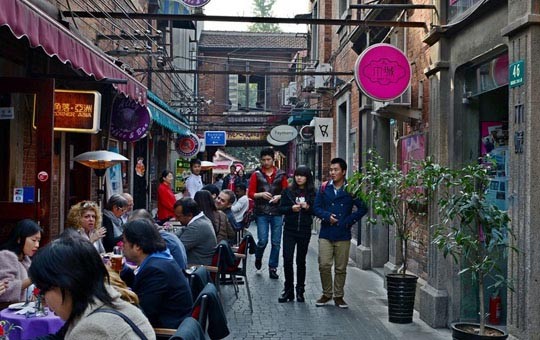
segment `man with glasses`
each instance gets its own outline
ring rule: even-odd
[[[128,220],[133,210],[134,204],[133,197],[128,193],[122,193],[122,196],[127,200],[128,204],[126,209],[124,213],[121,217],[123,224],[127,223]]]
[[[103,239],[103,244],[106,252],[112,252],[117,243],[122,240],[123,226],[122,228],[123,223],[121,218],[127,209],[128,205],[128,201],[121,194],[113,194],[109,199],[103,210],[103,226],[106,230],[105,236]]]
[[[254,211],[257,228],[258,239],[255,257],[255,266],[258,271],[262,266],[262,258],[268,242],[269,234],[271,231],[271,250],[268,264],[269,268],[269,277],[272,279],[278,279],[277,269],[279,261],[279,257],[283,219],[279,209],[281,193],[288,185],[286,173],[274,166],[274,150],[271,148],[266,148],[260,151],[260,157],[261,167],[253,173],[250,179],[248,191],[249,198],[254,199],[255,203]]]

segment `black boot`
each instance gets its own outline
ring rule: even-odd
[[[296,287],[297,301],[300,302],[305,302],[304,294],[304,290],[305,291],[303,286],[298,286]]]
[[[288,289],[284,289],[281,295],[278,300],[279,303],[282,303],[295,300],[294,299],[294,290],[291,288],[286,288]]]

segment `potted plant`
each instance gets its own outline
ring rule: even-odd
[[[509,251],[518,251],[509,242],[509,238],[513,236],[509,224],[510,219],[507,212],[501,210],[487,199],[486,193],[490,182],[489,172],[493,162],[484,162],[480,164],[472,164],[456,170],[444,169],[446,174],[438,201],[441,224],[437,225],[433,242],[443,253],[445,257],[450,255],[456,263],[460,264],[461,269],[459,275],[469,273],[473,281],[477,283],[480,324],[464,323],[452,323],[452,331],[454,339],[506,339],[508,335],[504,331],[485,325],[486,314],[484,293],[486,288],[499,288],[504,285],[511,288],[498,263],[506,258]],[[489,287],[485,287],[487,277],[492,277],[495,283]]]
[[[439,174],[439,167],[429,159],[411,162],[408,171],[403,171],[394,164],[386,164],[376,152],[370,149],[367,153],[368,160],[362,171],[355,172],[348,180],[348,191],[364,200],[371,208],[375,216],[367,219],[367,224],[376,224],[378,215],[382,222],[395,227],[397,240],[399,241],[401,253],[401,266],[396,273],[386,274],[389,311],[389,321],[396,323],[411,323],[413,315],[417,276],[407,274],[408,254],[408,245],[411,234],[412,227],[419,224],[426,213],[428,201],[441,178]]]

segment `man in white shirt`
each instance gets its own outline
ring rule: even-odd
[[[189,197],[193,198],[196,192],[202,189],[203,185],[201,175],[200,176],[201,168],[201,161],[195,158],[190,161],[190,166],[191,174],[187,178],[185,182],[186,191],[184,193],[184,197]]]
[[[249,206],[249,200],[246,194],[246,185],[243,183],[237,183],[235,190],[235,194],[237,199],[231,207],[231,209],[237,223],[241,223],[243,219],[244,213],[248,210]]]

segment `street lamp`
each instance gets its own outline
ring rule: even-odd
[[[87,167],[94,169],[95,174],[98,178],[98,187],[97,192],[98,204],[102,207],[101,200],[101,195],[105,193],[103,189],[103,177],[107,168],[111,167],[121,162],[128,161],[128,159],[122,155],[114,152],[103,150],[99,150],[95,151],[91,151],[83,153],[73,158],[73,160]]]

